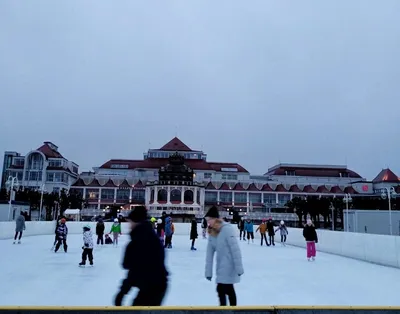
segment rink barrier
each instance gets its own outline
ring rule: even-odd
[[[183,306],[142,307],[130,307],[126,306],[122,307],[61,307],[29,307],[25,306],[9,307],[0,307],[0,314],[4,313],[11,314],[28,314],[32,313],[37,314],[41,313],[52,314],[60,313],[61,314],[79,314],[96,313],[111,314],[129,311],[140,313],[157,313],[180,314],[188,313],[205,314],[217,313],[232,314],[236,313],[269,314],[315,314],[319,313],[326,314],[345,314],[349,313],[356,314],[387,314],[400,313],[400,307],[379,307],[357,306],[239,306],[235,307],[203,306],[199,307],[195,306],[191,307]]]
[[[368,234],[334,231],[318,229],[317,231],[319,240],[317,247],[317,259],[318,257],[318,252],[323,252],[351,258],[376,264],[393,267],[400,268],[400,237],[396,236]],[[26,222],[26,229],[23,236],[50,235],[54,235],[55,222]],[[287,244],[290,245],[305,248],[306,244],[302,234],[303,230],[299,228],[288,228],[289,233],[287,239]],[[15,231],[15,222],[0,222],[0,239],[9,239],[13,238]],[[95,230],[96,222],[67,222],[69,234],[81,234],[83,226],[88,224]],[[175,235],[189,236],[191,223],[175,223]],[[122,234],[129,234],[130,230],[130,223],[122,223]],[[106,233],[111,229],[112,222],[106,222]],[[277,244],[279,244],[280,238],[279,231],[275,238]],[[201,234],[201,228],[198,224],[198,233]],[[257,240],[260,234],[255,234]],[[239,233],[235,225],[232,226]],[[256,224],[253,229],[256,230]],[[304,251],[304,258],[306,253]]]

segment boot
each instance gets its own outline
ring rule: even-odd
[[[83,261],[79,263],[79,267],[84,267],[85,266],[85,262]]]

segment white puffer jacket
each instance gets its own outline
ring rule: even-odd
[[[93,240],[93,236],[91,231],[90,230],[83,232],[83,237],[84,247],[92,249],[94,245]]]

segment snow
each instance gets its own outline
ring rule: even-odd
[[[316,262],[307,262],[304,249],[287,246],[283,248],[279,243],[274,247],[260,247],[258,241],[250,244],[240,241],[245,271],[241,283],[235,285],[238,298],[238,305],[352,305],[389,306],[400,305],[398,294],[400,283],[397,279],[400,274],[400,270],[328,254],[318,253]],[[11,240],[0,240],[1,263],[0,305],[55,306],[107,306],[112,305],[114,296],[125,273],[120,264],[125,245],[129,238],[123,234],[119,248],[111,246],[96,247],[94,253],[95,267],[79,268],[82,243],[82,235],[72,235],[68,237],[69,250],[67,254],[61,249],[57,254],[50,251],[55,236],[35,236],[22,238],[22,244],[13,245]],[[167,266],[170,273],[170,284],[164,305],[218,305],[215,283],[207,281],[204,277],[204,268],[206,240],[198,239],[197,244],[198,251],[190,251],[190,242],[187,236],[178,236],[173,237],[173,249],[167,251]],[[131,294],[124,299],[126,306],[131,303],[136,291],[132,289]]]

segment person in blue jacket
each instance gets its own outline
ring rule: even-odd
[[[172,239],[173,231],[172,220],[170,216],[167,216],[165,219],[165,248],[172,248]]]
[[[251,218],[248,218],[245,223],[244,228],[247,234],[247,239],[249,244],[250,242],[250,237],[253,243],[254,243],[254,228],[253,224],[250,219]]]

